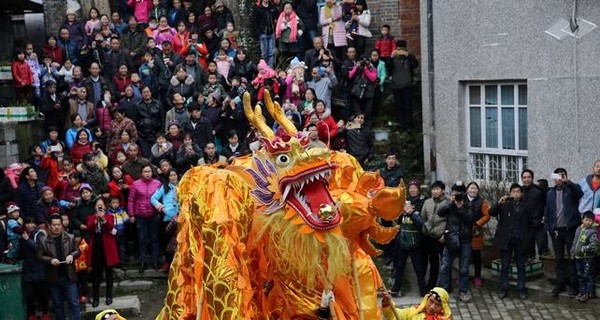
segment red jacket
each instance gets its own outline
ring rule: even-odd
[[[121,99],[122,96],[121,93],[124,93],[127,86],[131,85],[132,82],[130,77],[128,76],[126,77],[122,77],[116,74],[113,78],[113,83],[118,92],[115,92],[115,99]]]
[[[44,55],[46,55],[52,57],[52,61],[56,62],[62,65],[63,63],[63,51],[61,47],[57,45],[53,46],[55,47],[50,47],[49,45],[45,45],[42,49]]]
[[[24,87],[33,83],[33,73],[31,69],[28,64],[24,61],[13,61],[11,67],[13,79],[13,83],[16,88]]]
[[[377,40],[375,46],[380,52],[380,57],[383,58],[388,58],[390,57],[392,52],[396,49],[396,42],[393,36],[388,35],[386,38],[380,37]]]
[[[189,32],[185,31],[183,35],[181,35],[178,33],[173,37],[172,41],[172,45],[173,51],[179,53],[183,53],[183,51],[184,47],[188,48],[188,42],[190,34]]]
[[[104,106],[104,101],[99,101],[97,106],[96,107],[95,112],[96,110],[96,118],[98,122],[98,126],[101,128],[102,132],[108,134],[111,128],[111,124],[112,118],[111,111],[115,108],[112,104],[108,106]]]
[[[134,182],[130,189],[128,200],[128,214],[132,217],[150,218],[157,214],[157,212],[151,204],[151,197],[157,189],[161,187],[161,182],[155,179],[145,180],[141,178]]]
[[[106,221],[102,227],[102,238],[106,262],[106,266],[111,267],[117,265],[119,262],[116,239],[116,228],[115,231],[115,235],[111,234],[114,228],[114,216],[105,213]],[[93,250],[95,238],[96,222],[96,214],[88,215],[87,222],[87,228],[89,236],[89,253],[87,261],[89,266],[92,266],[93,257],[94,250]]]
[[[74,166],[76,166],[81,163],[84,155],[88,153],[93,151],[91,145],[91,143],[81,144],[77,141],[73,144],[71,151],[71,157],[73,160]]]
[[[58,180],[59,174],[58,161],[51,155],[45,155],[42,159],[40,164],[40,168],[48,169],[48,174],[46,182],[46,185],[50,187],[54,190],[55,194],[60,194],[56,191],[60,191],[59,184],[59,178]]]
[[[114,179],[110,179],[112,180],[108,183],[109,193],[111,197],[115,196],[119,198],[120,203],[120,207],[125,208],[127,203],[126,204],[127,199],[125,199],[125,193],[121,190],[120,190],[118,185],[117,183]],[[126,184],[131,188],[133,184],[134,181],[130,175],[124,173],[123,178]]]

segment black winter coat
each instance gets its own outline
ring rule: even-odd
[[[259,35],[262,34],[270,35],[275,33],[275,26],[278,18],[279,12],[276,6],[275,6],[271,4],[267,7],[259,6],[255,6],[253,12],[250,25],[252,29],[252,33],[254,38],[258,39]]]
[[[156,134],[162,131],[164,122],[162,116],[161,107],[159,101],[153,99],[149,102],[142,101],[137,105],[138,115],[138,122],[136,123],[138,135],[140,139],[147,141],[154,141],[156,137]]]
[[[472,227],[475,222],[481,218],[481,213],[469,212],[468,207],[463,204],[459,209],[453,201],[450,205],[443,207],[438,212],[439,217],[446,217],[446,222],[445,233],[451,233],[458,232],[461,243],[470,243],[472,240]]]
[[[527,203],[521,201],[519,203],[511,201],[492,206],[490,212],[490,216],[497,218],[498,223],[493,244],[501,250],[507,250],[512,238],[518,241],[517,247],[517,251],[522,253],[526,251],[531,243],[533,234],[531,231],[532,220],[531,209]],[[511,235],[512,221],[514,219],[518,219],[518,230],[514,230]]]

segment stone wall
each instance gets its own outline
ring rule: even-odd
[[[65,0],[43,0],[44,15],[44,19],[45,23],[46,33],[51,34],[49,33],[57,34],[61,24],[64,22],[66,15],[67,5]]]
[[[13,163],[26,160],[28,156],[28,150],[30,146],[39,143],[45,134],[43,127],[43,121],[33,120],[35,121],[9,122],[0,122],[0,168],[4,168]]]

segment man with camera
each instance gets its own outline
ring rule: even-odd
[[[377,71],[366,57],[362,57],[360,61],[351,69],[348,75],[349,78],[354,80],[352,88],[350,93],[351,97],[352,106],[355,114],[363,113],[365,117],[365,127],[369,129],[372,127],[373,101],[375,93],[375,86],[377,79]]]
[[[544,219],[546,230],[550,233],[556,261],[556,284],[551,294],[555,297],[565,290],[568,281],[570,287],[569,294],[573,296],[577,295],[578,291],[575,263],[569,257],[573,243],[575,232],[577,228],[581,223],[581,217],[578,209],[579,201],[583,195],[581,187],[568,179],[567,171],[563,168],[556,168],[551,177],[555,181],[555,186],[548,191],[547,195]]]
[[[504,299],[508,297],[508,274],[513,257],[517,265],[517,290],[521,299],[527,299],[525,284],[526,276],[525,265],[526,255],[529,243],[533,240],[530,233],[533,217],[530,203],[523,201],[523,187],[513,182],[509,190],[510,195],[501,197],[495,205],[490,209],[490,216],[497,218],[498,224],[495,238],[493,244],[500,249],[501,255],[500,280],[500,287],[499,298]]]
[[[466,196],[466,188],[462,181],[458,181],[451,187],[451,204],[438,211],[438,216],[446,218],[446,224],[443,237],[444,249],[442,256],[441,268],[438,281],[439,286],[451,293],[452,269],[453,262],[456,257],[460,257],[459,270],[459,283],[460,301],[467,302],[472,299],[469,289],[469,272],[470,258],[472,249],[471,245],[472,239],[472,227],[475,222],[481,218],[481,212],[470,211],[464,204],[464,199]]]

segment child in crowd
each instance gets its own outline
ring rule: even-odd
[[[586,302],[593,297],[595,288],[595,262],[599,246],[598,233],[598,225],[594,223],[594,213],[590,211],[585,211],[582,216],[582,224],[577,228],[573,242],[571,254],[574,257],[579,281],[579,293],[575,298],[581,302]]]
[[[227,54],[224,49],[220,49],[216,57],[216,61],[218,74],[222,76],[225,81],[225,83],[229,86],[231,85],[229,81],[228,77],[230,70],[233,66],[233,58],[227,55]]]
[[[63,212],[62,214],[61,212],[61,222],[63,226],[64,231],[68,233],[73,233],[73,230],[72,225],[70,219],[70,217],[68,213]]]
[[[30,67],[25,60],[25,51],[21,49],[15,49],[15,53],[13,62],[11,64],[11,69],[13,81],[14,88],[16,93],[17,99],[24,101],[30,101],[32,96],[33,90],[34,75]]]
[[[396,41],[394,37],[390,35],[390,31],[391,27],[386,24],[381,27],[381,33],[380,37],[376,40],[375,48],[379,50],[380,54],[380,59],[387,63],[388,59],[390,58],[392,53],[396,48]]]
[[[238,40],[240,36],[240,35],[239,31],[236,31],[234,27],[234,23],[232,22],[227,22],[226,28],[223,34],[223,38],[229,40],[231,49],[237,49],[238,47]]]
[[[346,28],[346,37],[351,40],[354,40],[353,36],[357,34],[359,26],[357,21],[352,20],[353,15],[357,14],[355,0],[343,0],[341,5],[342,9],[342,20],[345,24]]]
[[[119,258],[121,266],[126,265],[128,261],[126,235],[126,224],[129,223],[129,217],[127,213],[123,208],[120,203],[120,198],[117,196],[111,196],[109,200],[109,206],[106,212],[114,217],[116,233],[116,238]]]
[[[89,251],[89,247],[86,241],[82,236],[80,230],[73,230],[74,239],[78,247],[81,254],[75,261],[75,267],[77,274],[77,280],[79,295],[79,303],[87,303],[88,299],[88,276],[89,266],[87,261],[90,253]]]
[[[22,269],[24,297],[27,304],[27,312],[28,320],[39,319],[36,315],[37,311],[41,311],[42,315],[41,320],[50,320],[48,299],[48,291],[46,290],[45,273],[45,268],[42,262],[37,256],[37,242],[39,235],[44,235],[45,231],[37,229],[36,221],[34,217],[27,217],[24,221],[24,231],[21,236],[21,243],[23,262]]]
[[[6,233],[8,244],[8,248],[5,252],[5,263],[13,263],[20,259],[20,243],[21,235],[23,231],[22,219],[20,219],[20,208],[13,202],[9,202],[6,206],[7,217],[6,228]]]

